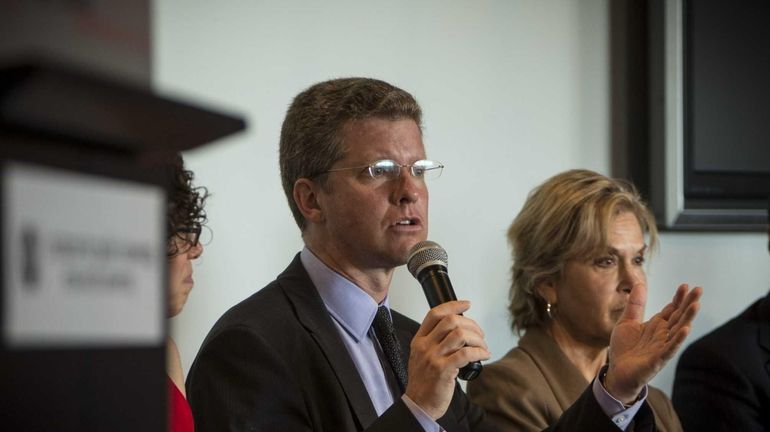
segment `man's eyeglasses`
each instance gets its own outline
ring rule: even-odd
[[[402,168],[408,168],[412,176],[421,179],[434,179],[440,177],[444,167],[441,163],[429,160],[419,160],[411,164],[402,165],[392,160],[380,160],[368,165],[330,169],[326,173],[349,170],[355,170],[359,169],[367,173],[372,179],[394,180],[400,177]]]

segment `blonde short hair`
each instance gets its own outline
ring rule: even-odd
[[[608,231],[612,220],[617,214],[628,211],[635,215],[644,233],[648,233],[649,251],[657,245],[657,232],[654,217],[632,184],[624,180],[610,178],[589,170],[577,169],[555,175],[530,192],[525,204],[509,228],[507,237],[512,250],[513,259],[509,309],[513,331],[520,334],[523,330],[544,324],[547,319],[545,310],[546,302],[535,290],[539,283],[552,279],[558,279],[567,260],[583,257],[588,258],[604,252],[608,245]]]

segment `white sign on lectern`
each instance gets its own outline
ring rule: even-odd
[[[165,194],[162,187],[10,161],[2,169],[2,307],[2,336],[7,348],[69,348],[73,347],[159,344],[164,335],[165,297],[164,267],[165,263]]]

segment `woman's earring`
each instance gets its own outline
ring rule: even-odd
[[[552,305],[548,302],[547,301],[546,312],[547,314],[550,319],[552,319],[552,311],[551,313]]]

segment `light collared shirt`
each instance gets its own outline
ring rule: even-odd
[[[328,311],[355,365],[378,415],[382,415],[395,401],[384,372],[383,367],[375,346],[376,337],[372,328],[372,324],[379,306],[389,307],[387,296],[381,305],[377,304],[372,297],[356,285],[331,269],[316,257],[307,247],[300,252],[300,258]],[[401,396],[407,407],[426,431],[442,431],[441,427],[405,394]]]
[[[627,407],[620,401],[616,399],[608,393],[601,382],[600,377],[604,375],[608,367],[608,365],[603,366],[598,375],[594,380],[592,389],[594,395],[605,414],[612,419],[613,423],[619,428],[624,431],[626,430],[646,399],[648,392],[648,387],[645,385],[640,395],[635,403]]]

